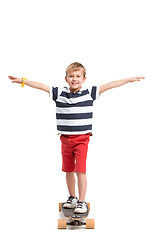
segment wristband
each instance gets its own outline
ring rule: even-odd
[[[27,79],[23,77],[22,80],[21,88],[22,87],[24,87],[25,83],[25,82]]]

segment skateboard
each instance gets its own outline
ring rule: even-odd
[[[58,229],[66,229],[67,227],[67,225],[76,226],[81,226],[85,225],[86,227],[86,229],[94,229],[95,225],[95,223],[94,219],[86,219],[87,215],[88,216],[90,209],[90,203],[87,203],[87,212],[85,213],[74,213],[75,208],[69,209],[70,208],[65,208],[63,207],[64,203],[59,203],[59,211],[61,211],[66,218],[62,219],[58,219]],[[68,218],[71,221],[67,221]],[[85,219],[85,221],[82,220]]]

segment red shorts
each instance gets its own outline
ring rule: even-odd
[[[88,148],[88,144],[90,139],[90,133],[86,133],[88,134],[74,135],[61,135],[60,137],[61,141],[62,163],[62,171],[67,172],[82,172],[86,173],[86,161]]]

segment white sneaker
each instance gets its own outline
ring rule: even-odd
[[[63,205],[64,208],[75,208],[77,204],[78,199],[76,197],[70,196],[68,199]]]
[[[87,206],[86,202],[82,201],[79,201],[78,199],[77,205],[74,211],[74,213],[83,213],[87,212],[88,209]]]

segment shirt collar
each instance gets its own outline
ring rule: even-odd
[[[72,93],[72,91],[70,90],[71,89],[65,86],[64,89],[65,87],[65,92],[68,93]],[[75,93],[81,94],[83,90],[83,87],[81,87],[81,89],[74,93],[77,94]]]

